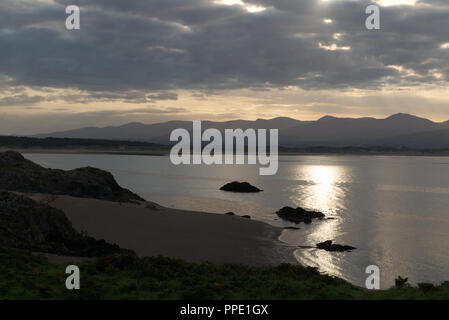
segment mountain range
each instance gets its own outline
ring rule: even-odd
[[[285,117],[281,117],[270,119],[258,119],[254,121],[236,120],[222,122],[202,121],[202,130],[209,128],[215,128],[219,130],[240,128],[244,130],[249,128],[260,129],[279,129],[279,145],[286,147],[299,147],[318,146],[337,147],[354,146],[367,147],[372,146],[395,147],[404,147],[418,149],[449,149],[449,121],[443,122],[436,122],[408,114],[400,113],[381,119],[368,117],[362,118],[339,118],[331,116],[326,116],[314,121],[302,121]],[[147,124],[132,122],[120,126],[96,127],[88,127],[72,130],[35,135],[39,137],[76,138],[122,140],[131,141],[140,141],[164,144],[173,144],[169,140],[171,131],[178,128],[184,128],[192,132],[192,121],[169,121],[161,123]]]

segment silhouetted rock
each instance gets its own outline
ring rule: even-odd
[[[335,251],[339,252],[350,251],[356,249],[355,247],[344,245],[337,244],[333,244],[332,240],[328,240],[317,244],[317,248],[322,249],[328,251]]]
[[[120,187],[110,173],[96,168],[86,167],[67,171],[52,169],[47,169],[36,164],[24,158],[20,153],[12,151],[0,152],[0,189],[23,192],[34,192],[54,194],[62,194],[80,197],[88,197],[106,200],[127,202],[134,200],[144,200],[129,190]]]
[[[227,215],[231,215],[232,216],[236,214],[233,212],[228,212],[224,214]]]
[[[240,217],[250,219],[252,218],[248,215],[244,215]]]
[[[114,244],[110,244],[103,240],[97,240],[91,237],[85,236],[77,232],[73,227],[63,212],[59,210],[20,195],[15,194],[11,192],[0,191],[0,245],[3,246],[62,255],[90,257],[102,256],[114,254],[134,254],[133,251],[122,249],[118,246]]]
[[[253,186],[247,182],[231,182],[221,187],[220,190],[228,191],[233,192],[250,193],[263,191],[258,188],[254,186]]]
[[[287,206],[282,208],[278,211],[276,213],[279,217],[283,219],[297,224],[301,222],[308,224],[312,222],[312,219],[322,219],[326,216],[323,213],[315,211],[309,211],[299,207],[295,209]]]
[[[301,228],[290,226],[288,227],[284,227],[284,229],[289,230],[298,230]]]
[[[410,284],[408,282],[408,278],[402,278],[401,276],[397,276],[399,277],[395,279],[395,287],[397,288],[401,288],[410,287]]]

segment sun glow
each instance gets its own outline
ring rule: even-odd
[[[416,73],[413,69],[409,69],[404,67],[400,65],[390,65],[386,67],[396,70],[403,76],[408,77],[419,77],[420,75]]]
[[[334,43],[330,45],[325,45],[320,42],[319,45],[320,48],[329,51],[347,51],[351,50],[351,47],[347,46],[341,46],[341,47]]]
[[[349,169],[345,166],[331,165],[302,165],[297,168],[295,179],[304,180],[307,184],[298,189],[300,203],[307,208],[325,213],[328,218],[330,217],[335,218],[324,223],[312,224],[309,226],[306,245],[314,246],[316,243],[331,239],[336,241],[342,234],[340,225],[345,218],[342,214],[342,209],[346,208],[345,199],[347,197],[345,184],[351,181]],[[338,256],[333,255],[323,250],[299,250],[294,253],[300,261],[306,261],[307,265],[318,267],[322,270],[330,274],[342,277],[340,265],[338,262]]]
[[[302,187],[297,192],[305,195],[302,200],[305,207],[321,211],[325,213],[333,213],[339,208],[343,207],[344,195],[344,191],[341,185],[349,181],[350,178],[345,167],[339,166],[311,165],[305,165],[298,168],[294,175],[296,179],[306,181],[307,185]]]
[[[246,4],[244,1],[240,0],[215,0],[214,3],[218,4],[231,6],[236,5],[243,6],[248,12],[252,13],[256,13],[261,12],[266,10],[268,8],[258,5],[254,5]]]
[[[392,6],[403,5],[407,5],[414,6],[417,2],[417,0],[377,0],[376,2],[380,5],[385,7]]]

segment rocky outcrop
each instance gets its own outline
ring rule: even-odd
[[[85,236],[77,232],[73,227],[63,212],[59,210],[20,195],[4,191],[0,191],[0,246],[19,248],[33,251],[51,253],[61,255],[88,257],[104,256],[114,254],[134,254],[132,251],[123,249],[116,245],[110,244],[103,240],[97,240],[91,237]]]
[[[317,248],[320,249],[322,249],[328,251],[335,251],[340,252],[349,251],[349,252],[357,248],[351,246],[338,244],[333,244],[333,242],[332,240],[328,240],[317,244]]]
[[[144,200],[129,190],[120,187],[110,173],[96,168],[86,167],[67,171],[52,169],[47,169],[36,164],[26,159],[19,153],[12,151],[0,152],[0,189],[23,192],[34,192],[54,194],[61,194],[79,197],[87,197],[105,200],[126,202],[134,200]]]
[[[307,223],[307,224],[312,222],[312,219],[322,219],[326,216],[323,213],[315,211],[309,211],[304,209],[300,207],[296,208],[297,209],[293,208],[287,206],[282,208],[278,211],[276,213],[279,217],[283,219],[297,224],[301,222]]]
[[[238,182],[234,181],[234,182],[229,183],[221,187],[220,190],[228,191],[232,192],[249,193],[261,192],[262,190],[254,186],[253,186],[247,182]]]

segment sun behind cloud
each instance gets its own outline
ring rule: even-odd
[[[377,0],[376,2],[380,5],[386,7],[390,6],[405,5],[409,5],[413,6],[419,1],[417,0]]]

